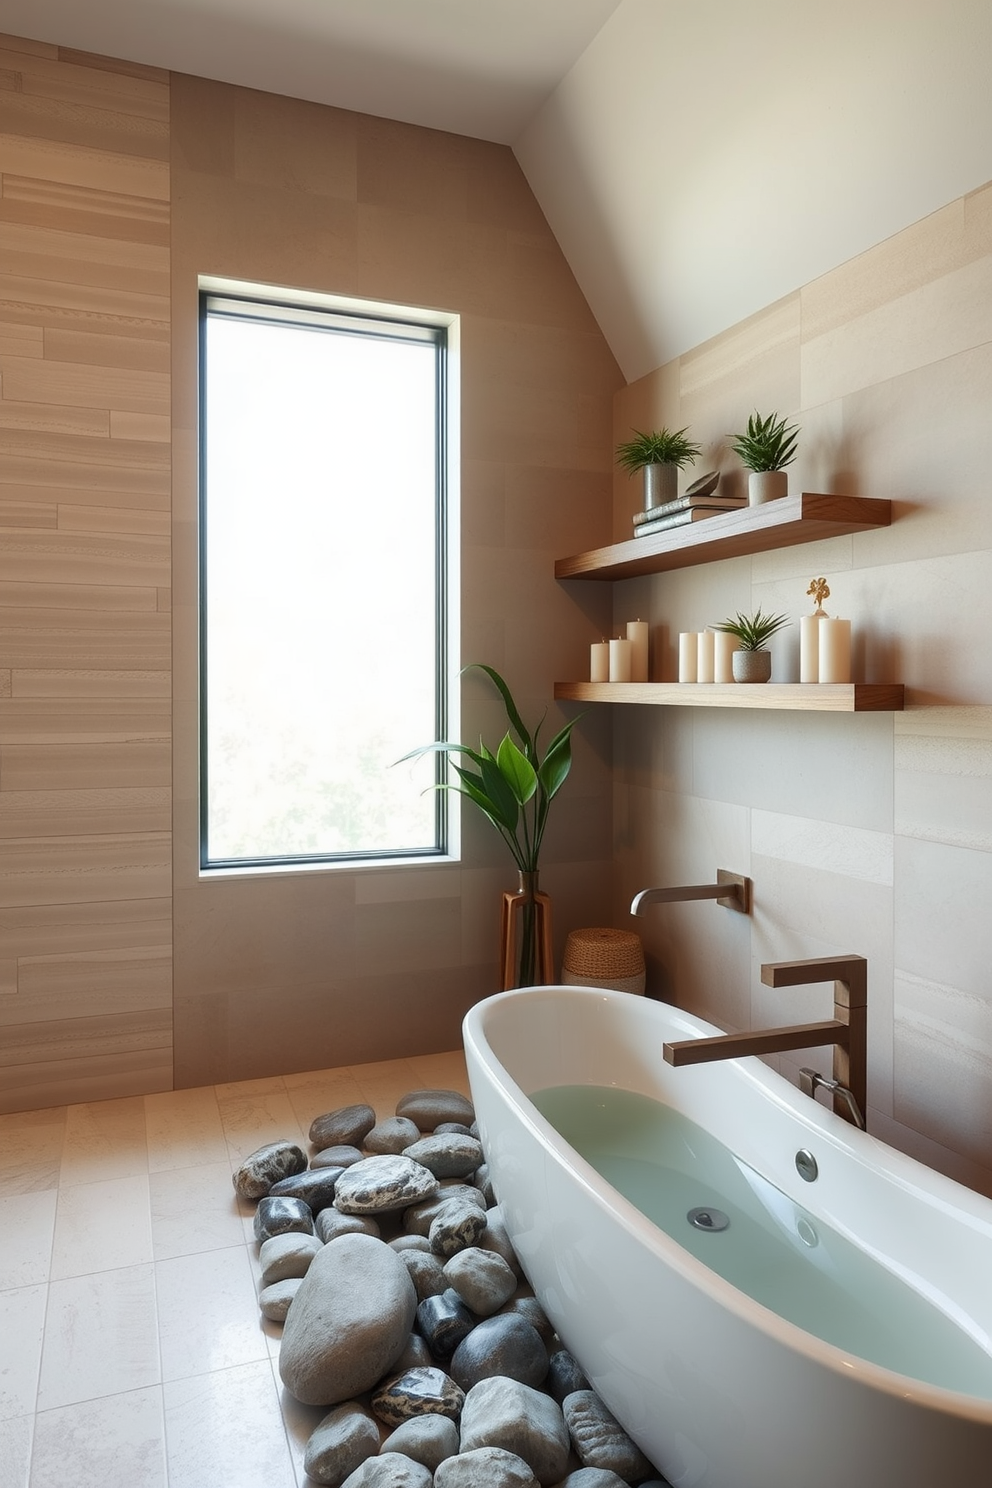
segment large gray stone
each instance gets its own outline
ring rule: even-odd
[[[340,1488],[432,1488],[432,1475],[429,1469],[405,1454],[389,1452],[367,1460],[347,1478]]]
[[[416,1141],[406,1149],[406,1155],[425,1166],[439,1178],[466,1178],[476,1170],[483,1160],[482,1145],[475,1139],[467,1135],[451,1134],[434,1134]]]
[[[379,1453],[379,1429],[371,1415],[356,1402],[349,1402],[334,1409],[321,1420],[308,1441],[304,1457],[304,1469],[310,1479],[329,1488],[338,1488],[367,1459]]]
[[[509,1266],[499,1255],[476,1247],[464,1248],[445,1263],[443,1270],[449,1284],[459,1295],[468,1307],[479,1317],[489,1317],[498,1311],[516,1291],[517,1279]]]
[[[535,1388],[543,1384],[548,1368],[547,1350],[532,1325],[518,1315],[499,1315],[482,1321],[458,1343],[449,1367],[452,1376],[462,1389],[469,1390],[483,1380],[501,1377]]]
[[[475,1118],[471,1102],[463,1095],[456,1091],[439,1089],[424,1089],[408,1093],[398,1101],[395,1110],[396,1115],[411,1119],[422,1132],[433,1132],[438,1125],[449,1122],[471,1125]]]
[[[335,1405],[373,1388],[405,1350],[417,1307],[416,1292],[404,1263],[385,1243],[367,1235],[344,1235],[323,1247],[310,1266],[287,1316],[279,1357],[280,1374],[288,1390],[304,1404]]]
[[[386,1426],[395,1426],[406,1420],[426,1414],[444,1415],[454,1420],[460,1415],[465,1394],[444,1371],[432,1365],[428,1367],[416,1367],[387,1379],[372,1396],[371,1406],[374,1413]]]
[[[259,1253],[260,1277],[263,1288],[288,1278],[303,1278],[314,1257],[322,1247],[322,1243],[315,1235],[291,1232],[276,1235],[263,1242]]]
[[[399,1154],[421,1139],[421,1132],[415,1123],[403,1117],[394,1116],[377,1123],[367,1135],[364,1144],[368,1154]]]
[[[500,1447],[522,1458],[542,1485],[552,1485],[559,1482],[567,1470],[569,1451],[569,1435],[560,1407],[548,1396],[515,1380],[500,1377],[482,1380],[466,1393],[461,1419],[460,1441],[462,1453],[486,1446]]]
[[[527,1462],[512,1452],[496,1447],[481,1447],[450,1458],[440,1464],[434,1476],[434,1488],[538,1488],[538,1481]]]
[[[381,1450],[384,1454],[394,1452],[408,1456],[434,1472],[445,1459],[458,1453],[459,1433],[456,1423],[448,1417],[432,1414],[412,1418],[405,1421],[384,1440]]]
[[[635,1482],[647,1476],[653,1470],[650,1462],[631,1439],[597,1394],[591,1389],[574,1391],[564,1399],[562,1410],[575,1451],[583,1466],[608,1469],[629,1482]]]
[[[374,1214],[403,1209],[421,1201],[436,1192],[439,1182],[427,1169],[403,1155],[380,1155],[370,1157],[346,1169],[337,1180],[334,1205],[341,1213]]]
[[[365,1103],[346,1106],[316,1117],[311,1124],[309,1131],[309,1141],[318,1149],[339,1145],[361,1147],[365,1137],[376,1123],[375,1110]]]
[[[265,1196],[273,1184],[286,1176],[304,1171],[307,1166],[306,1156],[299,1146],[288,1141],[280,1141],[265,1145],[247,1156],[233,1175],[233,1185],[240,1198],[250,1201],[255,1201]]]

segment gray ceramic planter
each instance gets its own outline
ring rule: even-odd
[[[749,651],[739,650],[732,653],[732,664],[734,680],[739,683],[768,683],[771,675],[771,653],[766,650]]]

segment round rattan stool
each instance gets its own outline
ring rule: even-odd
[[[608,928],[588,928],[572,931],[568,937],[563,959],[562,982],[566,985],[591,986],[639,994],[645,991],[645,964],[641,942],[636,933]]]

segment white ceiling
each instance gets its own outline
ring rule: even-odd
[[[5,32],[495,141],[511,144],[619,5],[621,0],[3,0],[0,15]]]

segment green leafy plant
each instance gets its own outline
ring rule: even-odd
[[[617,462],[631,474],[647,466],[655,464],[671,464],[681,468],[695,460],[701,452],[701,447],[686,438],[687,427],[673,432],[666,427],[658,430],[645,433],[633,429],[635,439],[619,444],[616,450]]]
[[[468,763],[451,763],[459,782],[442,782],[433,788],[454,790],[471,800],[501,835],[521,873],[536,873],[551,802],[563,785],[571,768],[571,733],[577,719],[571,720],[550,740],[542,758],[538,741],[543,718],[532,732],[524,725],[507,683],[493,667],[474,662],[462,670],[479,669],[487,675],[501,694],[509,727],[494,753],[480,740],[478,750],[463,744],[441,741],[417,749],[402,758],[409,759],[431,752],[460,757]]]
[[[773,413],[764,418],[755,411],[749,419],[745,432],[728,436],[732,441],[732,449],[748,470],[756,472],[779,471],[795,460],[797,438],[800,428],[796,425],[788,426],[786,420]]]
[[[765,642],[777,631],[791,623],[786,615],[766,615],[759,609],[749,616],[738,612],[735,617],[715,626],[716,630],[728,633],[736,637],[740,643],[741,649],[747,651],[756,651],[764,649]]]

